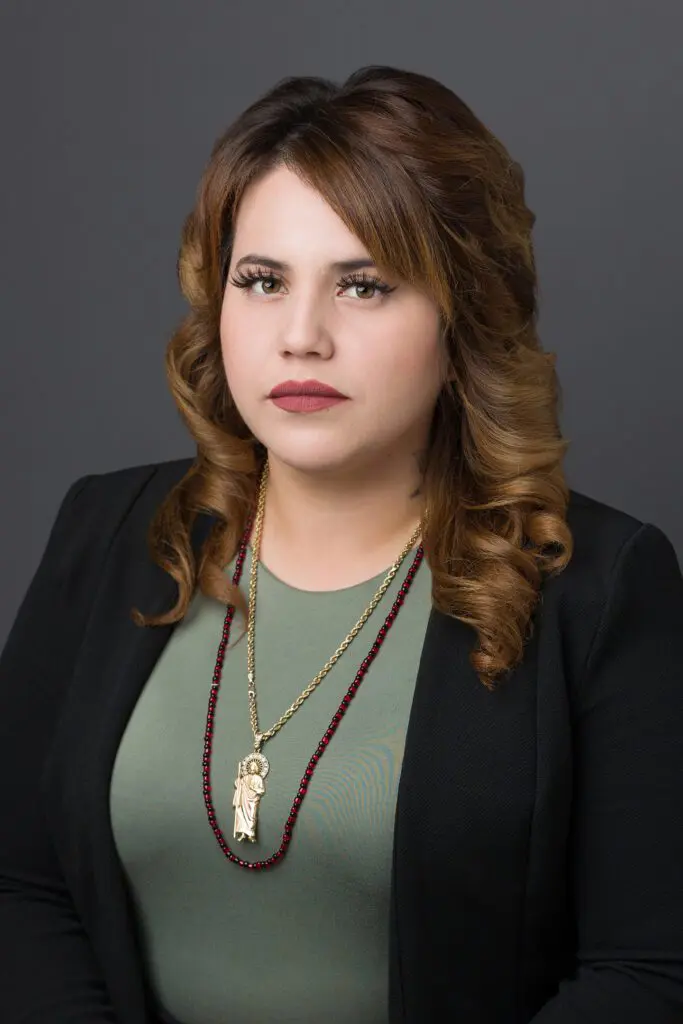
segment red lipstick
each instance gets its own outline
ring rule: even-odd
[[[310,379],[302,381],[287,380],[274,387],[268,396],[278,407],[290,412],[314,412],[341,403],[348,398],[330,385],[324,383],[314,379]]]

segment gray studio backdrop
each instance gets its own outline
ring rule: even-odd
[[[545,349],[555,351],[564,392],[562,423],[572,445],[565,463],[570,485],[662,527],[683,553],[683,406],[681,394],[683,371],[683,0],[467,0],[362,0],[295,0],[291,3],[184,0],[4,0],[0,5],[0,102],[1,146],[0,423],[2,459],[0,645],[42,553],[61,496],[76,476],[194,453],[165,387],[162,350],[184,307],[174,276],[180,227],[214,139],[243,107],[285,74],[320,74],[340,80],[360,65],[382,63],[422,71],[441,79],[464,98],[526,168],[528,202],[537,215],[535,237],[540,283],[540,332]]]

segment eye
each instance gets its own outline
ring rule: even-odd
[[[382,295],[387,295],[396,289],[388,285],[376,276],[369,275],[364,272],[360,272],[354,274],[348,275],[338,282],[338,286],[344,290],[350,287],[354,287],[365,291],[369,290],[373,293],[368,297],[371,299],[375,297],[375,293]],[[362,296],[363,301],[368,301],[367,296]]]
[[[238,288],[251,290],[252,285],[258,282],[273,283],[277,284],[281,283],[281,279],[271,274],[264,272],[255,270],[251,270],[244,272],[240,270],[230,278],[231,283]],[[273,291],[267,290],[261,294],[278,294]]]
[[[382,281],[379,277],[362,272],[358,272],[344,277],[337,282],[337,287],[343,291],[353,287],[365,293],[369,291],[371,295],[363,294],[357,297],[363,301],[368,301],[376,297],[377,293],[382,296],[387,295],[395,290],[395,286],[391,286]],[[247,271],[238,271],[230,277],[230,281],[235,287],[252,291],[255,284],[260,283],[267,287],[259,294],[266,295],[274,295],[279,293],[272,288],[273,285],[282,285],[282,279],[273,274],[260,269],[251,269]]]

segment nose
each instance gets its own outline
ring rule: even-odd
[[[319,299],[312,295],[301,294],[296,297],[288,296],[280,334],[280,354],[303,357],[309,354],[315,354],[323,358],[330,358],[334,350],[333,338]]]

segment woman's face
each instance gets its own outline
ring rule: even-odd
[[[299,471],[381,472],[388,459],[406,462],[425,448],[434,406],[442,383],[439,352],[439,315],[436,303],[416,288],[372,265],[364,248],[320,195],[285,167],[278,167],[250,186],[244,195],[236,217],[235,236],[221,313],[220,332],[226,377],[237,408],[252,433],[267,447],[270,456]],[[269,396],[272,389],[285,381],[305,382],[315,380],[333,387],[346,399],[313,411],[297,411],[277,405]],[[380,279],[380,288],[368,283],[343,281],[348,274]],[[334,262],[367,261],[365,268],[341,271]],[[233,283],[236,277],[261,274],[242,289]]]

